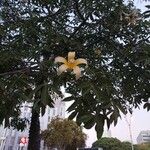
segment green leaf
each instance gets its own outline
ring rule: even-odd
[[[125,116],[127,113],[126,107],[124,106],[119,102],[118,102],[114,104],[116,104],[116,105]]]
[[[80,117],[81,121],[84,122],[88,122],[91,118],[93,116],[89,115],[84,115]]]
[[[71,105],[67,110],[69,112],[73,111],[73,109],[74,111],[77,105],[77,103],[75,102],[72,104]]]
[[[78,112],[75,111],[73,112],[69,115],[68,119],[72,119],[70,120],[74,119]]]
[[[44,84],[42,84],[38,86],[33,90],[31,91],[29,95],[29,99],[32,99],[37,92],[44,86],[46,85]]]
[[[106,118],[107,127],[109,130],[111,123],[109,118]]]
[[[91,118],[90,120],[84,123],[84,127],[87,129],[91,129],[95,124],[95,122],[94,118]]]
[[[143,107],[145,109],[146,107],[148,112],[150,109],[150,103],[145,103]]]
[[[73,96],[70,96],[65,98],[62,100],[66,102],[74,100],[74,97]]]
[[[102,99],[100,97],[99,90],[98,92],[99,88],[93,85],[91,85],[92,88],[94,93],[95,93],[98,100]]]
[[[112,114],[110,116],[110,123],[113,123],[114,121],[114,126],[116,126],[118,119],[118,118],[120,115],[118,111],[114,110]]]
[[[83,97],[89,93],[91,89],[91,86],[88,86],[90,87],[86,89],[82,89],[82,95]]]
[[[41,93],[41,101],[44,105],[48,105],[49,104],[48,93],[48,88],[47,84],[44,84],[41,90],[42,90]]]
[[[59,95],[61,97],[62,97],[62,93],[58,87],[52,86],[51,85],[51,90],[55,93]]]
[[[97,139],[100,139],[102,136],[104,129],[104,117],[102,116],[97,116],[96,118],[96,122],[95,129],[97,133]]]

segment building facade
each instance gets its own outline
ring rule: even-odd
[[[29,133],[30,124],[27,124],[27,126],[24,130],[23,132],[15,130],[12,128],[4,128],[4,125],[0,126],[0,150],[27,150],[28,139]],[[58,96],[54,101],[54,108],[50,108],[48,105],[46,108],[45,114],[42,116],[40,116],[40,126],[41,130],[45,130],[52,119],[53,118],[57,116],[61,118],[65,118],[65,103],[61,101],[61,100]],[[23,104],[22,105],[20,109],[21,109],[21,118],[25,118],[29,120],[30,121],[32,113],[31,115],[31,113],[32,103],[27,103],[27,102]],[[43,150],[43,143],[41,149],[42,150]]]
[[[140,144],[148,142],[150,142],[150,130],[145,130],[147,131],[141,131],[138,136],[137,139],[137,143]]]

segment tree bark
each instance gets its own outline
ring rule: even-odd
[[[39,117],[39,113],[35,111],[32,107],[32,111],[31,124],[29,132],[29,139],[28,150],[40,150],[40,126]]]

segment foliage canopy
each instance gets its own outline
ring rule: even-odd
[[[92,147],[100,147],[104,149],[105,150],[130,150],[132,149],[131,144],[130,142],[122,142],[116,138],[109,138],[105,137],[103,138],[102,138],[98,140],[92,144]],[[134,145],[134,149],[137,150],[138,150],[137,146]]]
[[[77,147],[84,147],[85,145],[86,135],[82,132],[82,128],[77,125],[74,121],[66,119],[65,119],[56,118],[52,120],[48,126],[48,129],[43,131],[41,134],[42,139],[43,139],[47,146],[52,148],[53,147],[57,148],[59,150],[65,150],[67,147],[73,150],[74,149],[76,150]]]
[[[1,5],[0,40],[0,44],[1,48],[0,53],[0,109],[1,113],[0,120],[0,124],[5,118],[7,126],[9,123],[9,117],[13,117],[17,118],[19,113],[19,107],[23,101],[34,101],[34,107],[38,112],[42,111],[43,115],[46,105],[52,106],[53,101],[51,95],[55,92],[59,93],[59,86],[65,86],[66,91],[72,95],[64,99],[64,101],[73,101],[72,105],[68,108],[68,112],[71,112],[70,119],[75,118],[78,124],[83,124],[86,129],[95,126],[98,138],[102,135],[104,123],[107,122],[108,128],[112,122],[116,125],[120,112],[125,114],[133,109],[139,107],[142,103],[148,111],[150,107],[149,99],[150,95],[149,89],[150,81],[149,79],[150,75],[149,69],[150,55],[149,35],[150,25],[149,18],[150,14],[149,10],[150,6],[147,6],[147,11],[143,13],[137,10],[140,19],[133,25],[128,23],[123,14],[125,13],[129,14],[136,9],[131,1],[126,4],[121,0],[98,0],[53,0],[49,1],[45,0],[7,0]],[[89,67],[83,72],[83,77],[76,81],[73,75],[65,72],[61,76],[57,76],[57,66],[53,64],[55,56],[62,56],[66,57],[69,51],[75,51],[79,57],[87,59]]]

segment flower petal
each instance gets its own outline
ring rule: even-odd
[[[62,65],[58,68],[58,73],[57,74],[59,75],[63,72],[67,70],[65,69],[68,69],[67,65],[64,64]]]
[[[74,59],[75,57],[75,52],[69,52],[68,55],[68,62],[70,59]]]
[[[81,71],[79,67],[77,66],[76,65],[73,69],[73,71],[76,76],[76,80],[78,80],[79,79],[81,75]]]
[[[86,60],[82,58],[78,58],[80,59],[76,59],[75,62],[76,65],[82,64],[86,64],[87,66],[87,60]]]
[[[64,57],[57,56],[59,57],[56,57],[54,63],[61,62],[61,63],[65,63],[66,65],[67,61]]]

